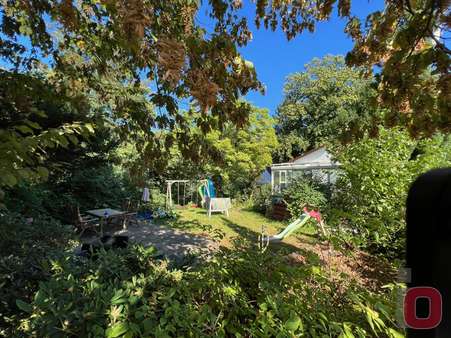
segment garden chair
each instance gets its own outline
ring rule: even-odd
[[[133,224],[137,225],[138,224],[137,215],[138,206],[133,203],[130,199],[126,199],[123,204],[122,209],[125,213],[124,213],[122,221],[122,225],[123,229],[127,229],[129,224]]]
[[[86,230],[91,230],[95,232],[97,235],[99,226],[98,219],[90,216],[82,215],[78,206],[73,208],[74,220],[76,230],[79,232],[79,236],[81,237]]]

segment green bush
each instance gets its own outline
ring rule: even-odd
[[[322,210],[326,204],[327,200],[326,187],[313,179],[302,176],[295,178],[285,190],[283,190],[283,198],[289,211],[294,219],[298,218],[303,212],[304,207],[312,208]]]
[[[76,172],[73,176],[67,183],[69,188],[82,208],[87,209],[116,206],[121,206],[125,199],[130,197],[139,198],[140,194],[139,190],[131,184],[126,175],[120,172],[116,171],[111,167],[107,166],[89,168]]]
[[[7,322],[15,322],[17,310],[16,299],[30,300],[32,295],[36,292],[39,282],[46,279],[48,275],[48,259],[60,257],[63,250],[72,248],[73,231],[70,226],[66,226],[47,216],[34,217],[33,221],[28,220],[17,214],[5,213],[0,215],[0,327],[4,327]]]
[[[82,336],[131,337],[151,336],[162,337],[181,336],[185,337],[238,336],[266,337],[275,336],[349,336],[353,334],[360,337],[377,336],[395,337],[394,322],[394,303],[388,294],[373,294],[354,285],[328,279],[320,267],[310,265],[291,267],[282,256],[269,253],[261,254],[248,247],[220,252],[212,260],[186,271],[168,268],[167,262],[154,260],[154,251],[135,247],[127,250],[101,253],[96,262],[85,261],[81,264],[70,257],[52,262],[52,275],[48,281],[41,283],[40,288],[31,302],[19,302],[24,318],[16,332],[28,336]]]
[[[81,211],[98,208],[108,207],[121,208],[121,207],[126,198],[140,199],[142,192],[135,186],[130,181],[125,174],[120,172],[109,166],[102,166],[98,167],[90,167],[76,171],[67,177],[62,177],[55,181],[51,181],[41,184],[22,184],[18,185],[12,189],[7,190],[7,195],[5,199],[8,210],[28,216],[36,216],[45,214],[58,219],[64,222],[72,222],[71,208],[78,205]]]
[[[251,195],[249,203],[251,204],[253,210],[263,214],[266,214],[271,205],[271,200],[272,192],[271,185],[267,184],[259,186],[257,186],[253,191]]]
[[[449,138],[439,135],[417,142],[413,141],[405,131],[394,129],[388,130],[381,128],[379,138],[365,138],[358,142],[336,150],[338,160],[341,164],[341,173],[336,186],[338,191],[334,196],[328,215],[328,222],[337,233],[339,238],[344,240],[348,243],[363,247],[374,253],[380,253],[388,257],[403,257],[405,245],[405,203],[409,186],[418,175],[430,169],[448,165],[451,160],[451,143]]]
[[[154,188],[150,189],[150,207],[152,210],[157,209],[165,209],[166,207],[166,195],[163,193],[157,188]]]

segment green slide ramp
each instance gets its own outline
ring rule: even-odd
[[[287,226],[283,231],[276,235],[272,236],[270,236],[268,240],[271,241],[280,241],[287,237],[300,228],[311,218],[308,214],[302,214],[301,217],[296,220]]]
[[[205,195],[203,189],[204,185],[200,185],[198,188],[198,192],[202,200],[203,202],[205,198]]]

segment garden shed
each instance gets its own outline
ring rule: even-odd
[[[275,164],[271,165],[271,181],[272,193],[275,194],[281,193],[290,183],[295,177],[302,176],[310,178],[314,178],[324,183],[331,184],[335,183],[337,175],[337,170],[339,167],[339,163],[332,160],[331,154],[327,151],[325,147],[321,147],[307,152],[295,158],[288,162]]]

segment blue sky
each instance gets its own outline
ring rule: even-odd
[[[253,39],[246,47],[240,49],[244,58],[254,63],[259,79],[266,85],[266,92],[264,96],[257,92],[252,92],[245,97],[257,106],[268,108],[273,115],[277,107],[283,99],[283,86],[286,76],[291,73],[302,71],[305,64],[315,57],[320,57],[330,54],[338,54],[345,55],[353,46],[352,40],[345,35],[344,30],[346,21],[338,18],[336,14],[329,21],[318,24],[314,33],[305,32],[288,42],[283,32],[279,30],[275,32],[263,29],[257,30],[253,24],[255,7],[249,0],[243,0],[244,6],[243,11],[252,27]],[[383,0],[354,0],[352,4],[351,13],[365,19],[369,13],[383,9]]]
[[[256,68],[259,80],[266,86],[265,96],[257,92],[250,92],[245,98],[257,106],[269,109],[272,115],[276,112],[277,106],[283,101],[283,87],[286,77],[292,73],[302,71],[305,65],[315,57],[322,57],[328,54],[339,54],[344,55],[353,47],[353,42],[344,32],[346,20],[338,18],[336,12],[329,21],[317,24],[315,32],[310,34],[307,30],[288,42],[284,33],[279,29],[274,32],[263,28],[257,29],[254,24],[255,12],[255,5],[249,0],[243,0],[244,5],[241,13],[246,16],[253,34],[253,40],[246,46],[239,49],[244,58],[252,62]],[[363,19],[369,14],[377,10],[381,10],[385,7],[383,0],[352,0],[351,13]],[[212,21],[206,16],[205,7],[200,10],[197,21],[208,30],[212,30]],[[5,66],[4,60],[0,60],[0,66]],[[208,1],[203,1],[203,6],[207,5]],[[30,44],[26,40],[25,45]]]

